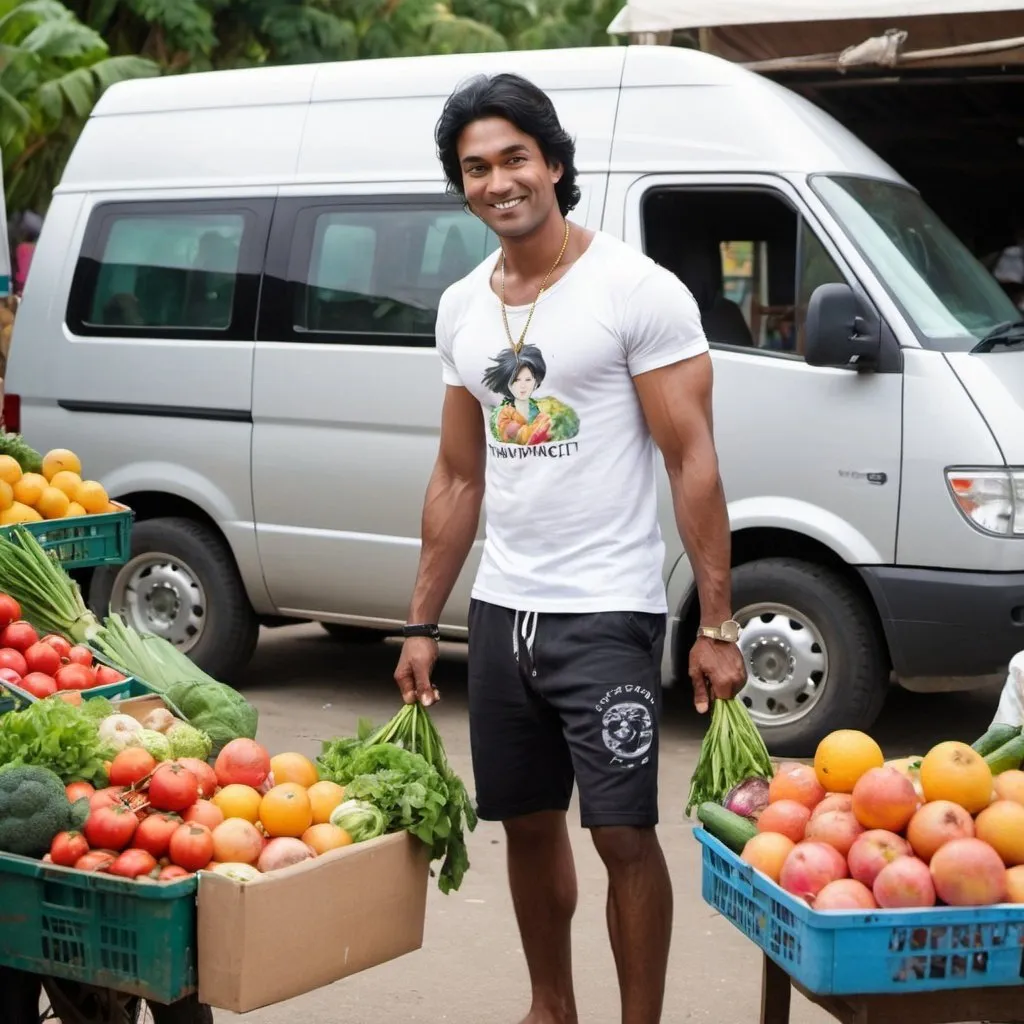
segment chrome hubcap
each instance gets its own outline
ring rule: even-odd
[[[748,680],[739,697],[745,704],[755,722],[761,725],[777,726],[799,720],[813,708],[823,693],[828,673],[828,653],[819,630],[807,616],[788,606],[772,603],[759,603],[742,608],[735,616],[743,628],[739,645],[747,663]]]
[[[111,607],[122,615],[137,631],[152,633],[172,643],[184,652],[191,650],[201,637],[205,628],[207,604],[204,590],[197,576],[186,564],[166,553],[150,552],[130,560],[116,576],[111,597]]]

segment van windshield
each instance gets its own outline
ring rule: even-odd
[[[986,270],[913,189],[888,181],[849,176],[813,175],[811,185],[868,262],[909,321],[923,347],[947,351],[969,350],[1000,323],[1019,321],[1022,316],[996,279]]]

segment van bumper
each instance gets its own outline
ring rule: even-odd
[[[1006,672],[1010,658],[1024,648],[1024,573],[975,572],[884,567],[859,567],[859,571],[875,601],[890,650],[894,673],[899,677],[979,676]]]

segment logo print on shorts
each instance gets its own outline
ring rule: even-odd
[[[642,703],[628,701],[613,705],[606,710],[602,718],[602,739],[609,751],[617,758],[633,760],[643,757],[651,747],[654,735],[654,724],[650,709]]]

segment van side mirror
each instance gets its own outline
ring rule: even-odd
[[[831,283],[818,286],[810,296],[805,325],[805,360],[809,365],[867,370],[875,367],[879,361],[881,346],[880,320],[874,310],[868,307],[848,284],[842,283]]]

